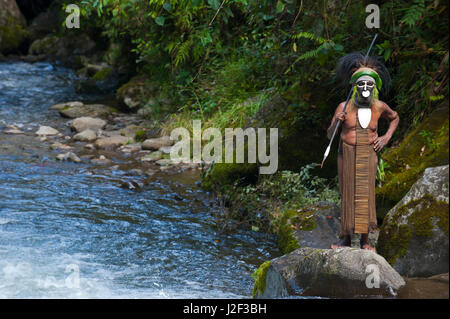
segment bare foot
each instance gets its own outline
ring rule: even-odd
[[[376,249],[369,244],[369,239],[368,234],[361,234],[360,245],[361,249],[364,249],[372,251],[376,253]]]
[[[351,238],[346,236],[338,242],[334,244],[331,245],[331,249],[336,249],[340,248],[351,247]]]
[[[373,247],[372,247],[367,243],[361,245],[361,249],[364,249],[372,251],[376,253],[376,249]]]

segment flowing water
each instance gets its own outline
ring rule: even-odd
[[[0,132],[0,298],[232,298],[251,297],[253,282],[249,275],[263,262],[278,255],[273,239],[253,232],[217,233],[211,214],[215,209],[211,197],[196,186],[197,171],[154,178],[139,191],[121,188],[121,183],[129,177],[120,170],[96,170],[86,163],[79,164],[53,161],[55,154],[33,134],[40,125],[49,125],[63,132],[68,132],[67,122],[48,106],[66,101],[95,98],[76,94],[74,88],[75,77],[72,70],[45,63],[13,63],[0,63],[0,129],[12,123],[24,131],[26,135],[7,135]]]

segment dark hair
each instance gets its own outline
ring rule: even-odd
[[[352,74],[357,70],[362,67],[367,67],[373,69],[378,74],[382,81],[382,87],[379,94],[385,95],[387,94],[391,82],[391,78],[388,71],[386,67],[379,57],[369,56],[365,60],[365,56],[359,52],[353,52],[340,58],[337,64],[336,72],[338,80],[339,80],[346,90],[350,90],[351,86],[350,81]]]

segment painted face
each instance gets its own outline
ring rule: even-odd
[[[372,102],[375,83],[374,79],[368,76],[363,76],[357,80],[356,84],[356,88],[357,92],[355,98],[356,105],[359,107],[370,107]]]

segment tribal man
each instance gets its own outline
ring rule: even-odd
[[[390,76],[385,66],[376,57],[365,57],[359,53],[351,53],[340,59],[337,68],[337,74],[340,79],[353,92],[344,113],[343,109],[346,102],[339,103],[327,132],[330,139],[338,120],[342,122],[342,128],[338,150],[338,175],[341,198],[341,220],[340,241],[330,247],[334,249],[351,245],[351,234],[361,234],[360,243],[360,248],[375,251],[375,247],[370,247],[368,234],[376,229],[377,224],[375,202],[375,188],[378,159],[377,152],[381,151],[387,145],[398,125],[399,121],[398,114],[385,103],[378,99],[379,93],[385,93],[390,83]],[[385,135],[379,137],[377,131],[379,118],[386,118],[389,122],[389,126]]]

